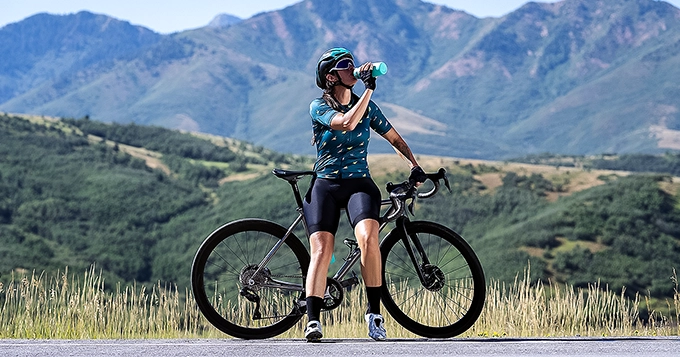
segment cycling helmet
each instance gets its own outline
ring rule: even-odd
[[[354,60],[354,59],[350,51],[344,48],[332,48],[326,51],[320,58],[317,64],[316,73],[316,83],[319,88],[324,89],[328,89],[327,86],[326,75],[333,69],[336,64],[340,59],[348,57]]]

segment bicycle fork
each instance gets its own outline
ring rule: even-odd
[[[427,289],[433,291],[439,291],[444,285],[445,275],[438,266],[431,264],[431,263],[419,238],[415,233],[411,235],[408,231],[407,226],[410,221],[407,217],[402,216],[397,219],[396,224],[398,231],[401,235],[401,239],[421,283]]]

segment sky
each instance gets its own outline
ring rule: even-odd
[[[160,33],[166,34],[205,26],[219,13],[228,13],[246,19],[258,13],[282,9],[302,0],[166,0],[162,1],[144,0],[0,0],[0,27],[22,20],[32,15],[43,12],[55,14],[67,14],[87,10],[94,13],[103,14],[149,28]],[[457,10],[462,10],[477,17],[499,17],[515,10],[530,0],[424,0],[427,2],[444,5]],[[680,7],[680,0],[666,0],[676,7]],[[537,0],[541,2],[555,2],[555,0]]]

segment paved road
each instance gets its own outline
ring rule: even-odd
[[[393,340],[385,342],[375,342],[364,339],[328,339],[321,343],[312,344],[306,343],[301,340],[277,339],[250,341],[231,339],[199,340],[0,340],[0,356],[45,356],[54,357],[77,356],[140,356],[150,357],[163,356],[263,356],[377,356],[501,356],[505,357],[520,356],[634,356],[675,357],[680,356],[680,338],[619,338],[603,339],[573,338],[568,339],[459,339],[441,340],[413,339]]]

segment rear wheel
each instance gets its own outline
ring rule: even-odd
[[[395,320],[408,330],[421,336],[433,338],[447,338],[461,334],[471,327],[480,315],[484,304],[486,289],[485,277],[480,263],[474,252],[461,236],[446,227],[433,222],[406,222],[408,236],[418,239],[430,264],[424,263],[416,246],[411,239],[405,240],[402,234],[395,229],[388,234],[381,246],[383,265],[383,279],[382,300],[386,309]],[[408,252],[410,246],[418,264],[413,263],[411,256]],[[422,281],[417,270],[421,271]]]
[[[290,235],[265,268],[258,269],[259,264],[274,246],[286,233],[286,228],[270,221],[255,219],[247,219],[229,223],[219,228],[207,237],[196,253],[192,267],[192,290],[199,308],[208,321],[218,329],[232,336],[245,339],[260,339],[272,337],[287,331],[303,316],[298,303],[304,296],[302,289],[309,264],[309,255],[305,247],[295,235]],[[281,283],[288,284],[288,288],[282,288]]]

